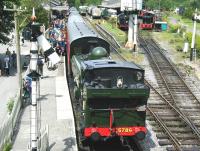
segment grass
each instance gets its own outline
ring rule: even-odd
[[[140,52],[135,52],[135,53],[131,51],[130,50],[123,47],[123,45],[124,47],[127,41],[127,32],[125,31],[120,30],[116,25],[113,26],[110,22],[106,21],[102,21],[104,22],[101,22],[101,26],[103,27],[113,35],[123,48],[121,48],[118,50],[121,54],[123,56],[128,60],[126,61],[133,61],[138,64],[142,63],[143,60],[144,62],[144,54],[138,53]],[[145,32],[144,33],[145,35]]]
[[[9,113],[10,115],[14,106],[14,98],[10,98],[7,104],[7,109]]]
[[[192,19],[184,18],[181,16],[177,14],[172,13],[171,12],[169,16],[178,20],[180,24],[184,25],[191,30],[193,29],[193,23]],[[198,22],[197,24],[197,29],[199,29],[200,28],[200,24]]]
[[[121,54],[121,55],[125,57],[127,61],[131,61],[129,62],[133,61],[138,64],[142,63],[144,60],[144,54],[142,54],[137,52],[133,52],[125,48],[121,48],[118,50]]]
[[[184,58],[188,58],[189,56],[189,52],[187,53],[183,53],[182,51],[178,51],[177,48],[183,48],[184,44],[184,38],[182,38],[179,34],[175,33],[170,33],[166,31],[167,32],[153,32],[152,34],[154,38],[158,41],[162,42],[166,45],[168,50],[173,51],[175,52],[173,53],[175,57],[178,62],[182,60]]]
[[[116,24],[114,25],[113,25],[107,21],[103,21],[101,24],[102,28],[103,27],[113,35],[116,39],[122,46],[125,45],[127,38],[127,34],[123,31],[117,28]]]
[[[12,144],[11,143],[7,141],[3,147],[3,151],[10,151],[12,148]]]

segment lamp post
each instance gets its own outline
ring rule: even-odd
[[[14,5],[13,9],[6,8],[6,6],[4,6],[4,10],[6,11],[10,11],[14,12],[15,29],[15,37],[16,47],[17,63],[17,70],[18,82],[20,90],[20,99],[21,101],[21,96],[22,82],[21,69],[21,65],[20,50],[20,37],[19,33],[18,20],[17,18],[18,12],[21,12],[26,11],[21,9],[21,6],[18,10],[17,7],[18,6]]]

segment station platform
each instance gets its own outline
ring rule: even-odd
[[[54,151],[60,151],[64,150],[71,151],[77,151],[77,145],[74,119],[72,107],[65,74],[64,61],[59,66],[57,70],[53,71],[49,71],[44,64],[44,75],[43,73],[44,78],[40,80],[40,98],[38,102],[38,108],[40,108],[40,113],[39,126],[43,129],[48,128],[49,146],[49,150]],[[30,143],[30,111],[31,105],[29,104],[22,111],[20,119],[17,124],[15,132],[15,136],[13,140],[13,146],[12,151],[23,151],[28,150],[28,146]],[[64,60],[64,58],[61,59]]]

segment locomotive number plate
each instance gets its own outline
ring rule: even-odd
[[[117,128],[117,132],[120,133],[131,133],[133,131],[132,128]]]

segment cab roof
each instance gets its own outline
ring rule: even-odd
[[[144,71],[143,69],[136,64],[131,62],[127,62],[117,61],[107,59],[105,60],[94,60],[86,61],[82,62],[82,67],[83,65],[84,70],[90,70],[104,68],[128,68],[137,70],[141,70]]]

